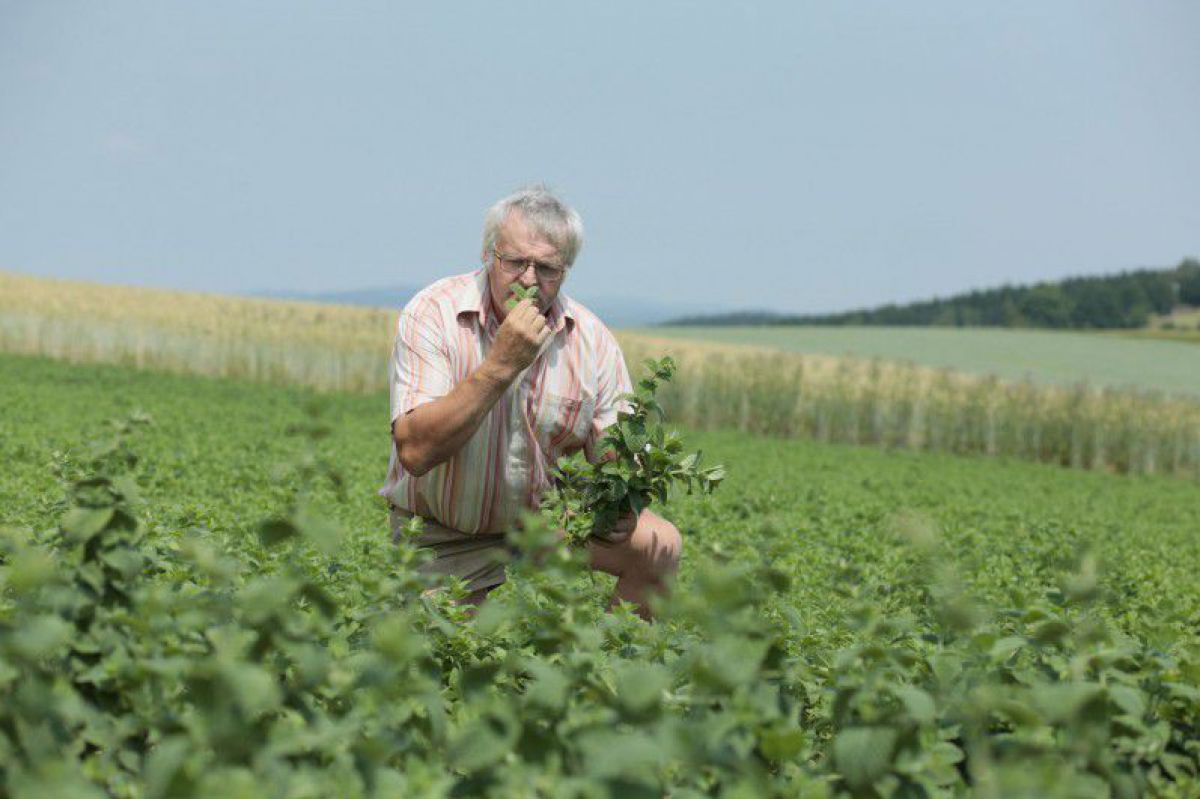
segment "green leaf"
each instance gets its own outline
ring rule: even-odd
[[[115,491],[120,494],[123,500],[128,503],[135,503],[139,501],[140,493],[136,480],[130,475],[121,475],[112,479],[112,486]]]
[[[515,718],[503,717],[493,713],[488,713],[484,717],[468,721],[451,740],[449,751],[450,761],[458,768],[468,773],[478,772],[498,763],[511,751],[516,742],[519,731],[519,724]]]
[[[80,543],[86,542],[104,530],[114,515],[115,508],[110,506],[98,508],[78,507],[70,509],[62,521],[62,528],[70,540]]]
[[[1000,699],[994,706],[994,710],[1014,724],[1020,727],[1039,727],[1042,722],[1042,717],[1026,703],[1015,699]]]
[[[139,574],[145,562],[144,557],[136,550],[122,547],[104,552],[100,557],[101,561],[116,571],[127,580]]]
[[[82,564],[77,569],[75,575],[78,582],[92,589],[95,593],[100,594],[104,592],[106,583],[103,567],[100,563],[93,561]]]
[[[237,705],[248,718],[255,719],[277,708],[282,700],[282,695],[275,677],[265,669],[254,664],[235,662],[223,666],[221,670],[224,685]]]
[[[1026,644],[1026,638],[1019,636],[1009,636],[997,640],[991,647],[989,651],[989,657],[995,660],[1002,661],[1007,659]]]
[[[1093,715],[1093,710],[1103,711],[1104,688],[1095,683],[1076,682],[1039,686],[1033,690],[1034,703],[1044,717],[1053,722],[1066,722]]]
[[[2,570],[3,576],[2,585],[17,595],[31,593],[54,580],[59,570],[59,564],[46,552],[38,548],[31,548],[14,554]]]
[[[423,655],[427,647],[427,643],[409,618],[400,614],[392,614],[383,619],[372,629],[372,639],[375,649],[388,660],[398,666],[403,666]]]
[[[74,633],[74,627],[58,616],[50,614],[43,614],[23,621],[20,627],[12,633],[11,644],[15,651],[29,660],[36,660],[49,657],[68,642]]]
[[[516,282],[512,282],[508,287],[512,295],[505,303],[506,310],[512,310],[521,301],[527,299],[536,300],[538,293],[538,287],[535,285],[526,289]]]
[[[337,603],[328,592],[317,584],[310,582],[306,582],[300,586],[299,594],[314,606],[318,612],[327,618],[333,617],[337,609]]]
[[[910,717],[919,724],[932,724],[936,719],[936,708],[933,698],[925,691],[917,687],[901,685],[893,687],[892,691],[903,704]]]
[[[144,773],[147,795],[151,797],[163,797],[185,794],[188,781],[182,774],[189,756],[193,750],[191,743],[185,736],[173,736],[158,743],[147,759]]]
[[[476,663],[461,667],[459,679],[459,688],[463,696],[469,700],[477,694],[485,692],[494,686],[497,677],[501,670],[502,663],[494,662]]]
[[[626,443],[629,448],[632,452],[642,452],[649,442],[644,422],[637,420],[620,423],[620,429]]]
[[[619,704],[629,712],[640,715],[660,705],[664,692],[670,687],[670,675],[664,667],[658,664],[641,662],[620,662],[614,668],[614,676]]]
[[[291,606],[298,587],[294,579],[276,575],[268,576],[264,575],[256,577],[241,588],[238,594],[238,601],[245,614],[245,620],[254,626],[271,623],[279,616],[285,614]]]
[[[274,546],[284,541],[298,536],[299,532],[296,527],[289,519],[276,517],[265,521],[258,527],[259,538],[265,546]]]
[[[308,509],[304,509],[296,514],[295,523],[304,539],[321,552],[328,555],[334,554],[340,547],[342,540],[342,532],[339,526],[329,518],[315,513]]]
[[[1144,694],[1139,690],[1130,686],[1115,684],[1107,687],[1109,697],[1124,713],[1139,718],[1145,714],[1147,705]]]
[[[930,752],[930,756],[937,764],[945,766],[951,766],[965,760],[965,753],[956,745],[947,741],[940,741],[931,748]]]
[[[652,776],[656,767],[664,761],[665,753],[661,744],[639,729],[626,730],[598,729],[579,734],[577,744],[583,757],[585,775],[598,778],[642,776],[647,779]]]
[[[889,772],[899,733],[894,729],[886,727],[852,727],[841,731],[834,740],[833,747],[834,765],[853,791],[864,791]]]
[[[930,668],[939,683],[944,686],[952,684],[956,681],[963,670],[964,662],[960,655],[946,652],[939,652],[930,658]]]
[[[760,746],[765,757],[777,763],[792,760],[805,751],[809,742],[808,735],[805,730],[794,727],[786,727],[767,731],[762,735]]]
[[[711,643],[697,648],[693,675],[698,683],[719,690],[732,690],[752,682],[756,676],[769,644],[763,641],[753,641],[731,633],[719,637]]]
[[[1039,624],[1033,628],[1032,634],[1032,638],[1039,643],[1048,645],[1061,642],[1070,632],[1070,626],[1058,619],[1050,619]]]
[[[570,683],[566,676],[556,667],[543,661],[532,659],[525,665],[534,677],[526,688],[525,697],[526,702],[535,707],[554,712],[560,711],[566,705]]]

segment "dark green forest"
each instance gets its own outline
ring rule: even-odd
[[[1144,327],[1152,314],[1166,314],[1179,305],[1200,305],[1200,261],[1189,257],[1173,268],[1132,270],[1109,276],[1077,277],[1022,286],[1005,286],[905,304],[894,304],[827,315],[790,315],[762,312],[746,312],[679,318],[666,323],[670,325],[819,325],[974,326],[1073,329],[1123,329]]]

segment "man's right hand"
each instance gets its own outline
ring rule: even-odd
[[[553,333],[532,300],[522,300],[509,311],[500,327],[488,355],[480,366],[443,396],[422,404],[393,421],[393,434],[399,460],[406,471],[418,476],[450,458],[463,447],[511,384],[535,359],[541,347]]]
[[[544,343],[553,333],[533,300],[525,299],[517,303],[508,313],[500,327],[488,357],[510,379],[514,378],[534,361]]]

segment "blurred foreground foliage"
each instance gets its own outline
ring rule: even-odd
[[[415,572],[422,555],[410,545],[350,548],[336,523],[309,500],[318,485],[339,485],[338,475],[313,450],[289,470],[296,491],[261,521],[259,539],[230,542],[192,530],[149,529],[140,514],[139,463],[129,442],[146,417],[133,417],[67,470],[71,492],[55,529],[4,531],[0,548],[0,795],[16,797],[660,797],[1200,796],[1200,660],[1193,620],[1147,618],[1144,636],[1116,627],[1102,610],[1107,589],[1087,555],[1047,590],[1016,592],[1008,606],[984,604],[958,583],[955,563],[933,523],[918,515],[896,517],[895,533],[910,542],[885,585],[860,560],[840,559],[827,605],[841,632],[814,628],[789,591],[796,575],[778,549],[732,557],[717,544],[693,553],[692,580],[658,607],[660,623],[647,626],[626,607],[609,614],[578,553],[532,516],[514,540],[522,555],[509,565],[510,581],[472,618],[453,602],[463,587],[423,596],[431,584]],[[318,418],[296,432],[316,440],[327,432]]]

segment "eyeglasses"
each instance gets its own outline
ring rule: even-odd
[[[519,258],[501,253],[493,247],[493,252],[501,269],[511,276],[517,276],[522,274],[532,265],[538,279],[546,283],[555,283],[561,281],[565,275],[566,268],[529,258]]]

